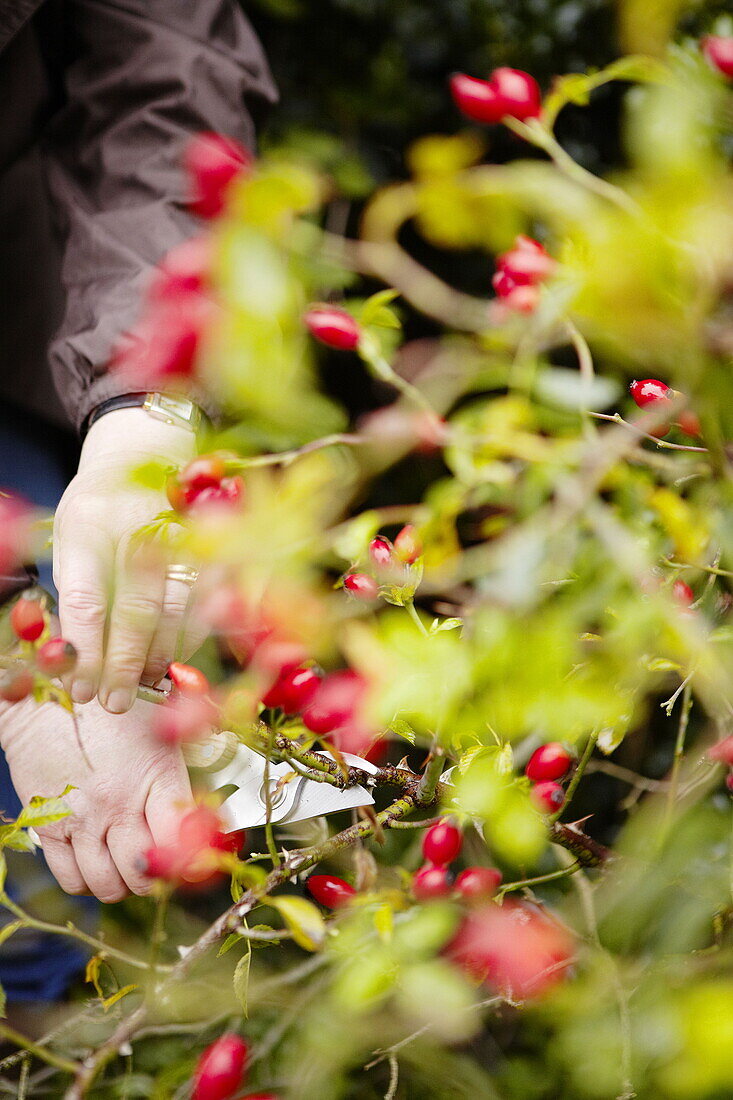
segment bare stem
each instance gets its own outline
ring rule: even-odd
[[[503,885],[498,891],[496,897],[498,901],[502,900],[505,894],[511,892],[567,877],[573,874],[580,869],[581,864],[578,860],[566,867],[563,867],[555,871],[542,875],[524,879]]]
[[[38,1045],[33,1041],[5,1023],[0,1022],[0,1036],[49,1065],[66,1073],[76,1074],[80,1068],[79,1064],[54,1053]]]

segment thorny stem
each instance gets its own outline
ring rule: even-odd
[[[266,811],[265,831],[267,847],[275,867],[279,867],[282,862],[275,841],[271,818],[272,814],[272,793],[270,785],[270,759],[274,746],[274,731],[269,730],[269,740],[268,751],[265,757],[264,778],[264,784]]]
[[[437,742],[434,742],[431,756],[426,766],[417,788],[416,800],[419,805],[428,805],[434,801],[436,789],[445,764],[445,757]]]

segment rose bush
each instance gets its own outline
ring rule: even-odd
[[[206,221],[204,241],[163,263],[138,326],[115,351],[114,370],[157,372],[163,389],[195,383],[223,413],[195,460],[178,471],[152,461],[129,471],[131,480],[167,492],[171,507],[140,538],[165,540],[201,570],[195,597],[214,638],[197,665],[171,665],[172,692],[151,721],[162,742],[204,748],[222,734],[289,768],[277,790],[302,777],[343,789],[362,782],[375,792],[375,807],[228,839],[211,764],[192,768],[202,805],[182,813],[177,844],[139,853],[155,897],[99,940],[72,929],[92,950],[87,976],[96,993],[72,1028],[26,1048],[34,1084],[64,1096],[236,1097],[253,1088],[303,1100],[352,1096],[717,1097],[733,1089],[728,1042],[733,1026],[730,796],[725,783],[733,669],[731,520],[733,191],[727,152],[733,98],[724,49],[709,42],[623,58],[602,71],[558,77],[539,102],[532,77],[505,69],[451,84],[458,109],[516,136],[516,159],[492,165],[476,128],[419,139],[408,152],[412,177],[375,192],[355,239],[325,229],[334,181],[279,155],[253,163],[208,134],[189,156],[192,200]],[[558,114],[610,81],[626,81],[626,167],[609,180],[592,174],[569,157],[553,133]],[[70,657],[62,640],[52,645],[47,607],[36,601],[9,614],[6,663],[27,694],[72,705],[53,676]],[[486,295],[475,297],[446,283],[403,246],[406,227],[439,251],[485,255]],[[367,371],[379,407],[353,425],[320,387],[316,367],[323,353],[347,375]],[[36,800],[0,832],[5,848],[32,848],[29,831],[64,817],[63,791],[56,800]],[[3,939],[39,922],[2,894],[11,915]],[[414,312],[429,318],[437,335],[414,341],[404,334]],[[384,284],[366,297],[362,277]],[[370,769],[341,754],[369,755]],[[25,554],[29,519],[15,549]]]

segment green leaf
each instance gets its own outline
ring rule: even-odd
[[[63,800],[64,796],[75,788],[71,786],[67,786],[60,796],[52,797],[33,796],[28,805],[23,808],[16,822],[17,827],[26,828],[30,827],[37,828],[56,822],[69,816],[72,811]]]
[[[217,958],[222,956],[226,953],[243,938],[237,933],[231,933],[225,940],[219,949],[217,954]]]
[[[245,952],[238,962],[235,969],[233,977],[233,986],[235,995],[245,1018],[248,1018],[248,993],[252,950],[251,943],[247,941]]]
[[[158,491],[164,491],[169,476],[176,472],[177,467],[157,461],[149,461],[134,467],[130,472],[129,476],[132,484],[148,489]]]
[[[658,657],[652,659],[647,662],[647,669],[651,672],[681,671],[681,666],[677,663],[665,658]]]
[[[641,55],[633,55],[621,58],[598,72],[586,74],[574,73],[558,77],[544,101],[542,120],[551,130],[560,111],[568,104],[587,105],[592,91],[605,84],[616,80],[640,82],[660,82],[666,79],[668,71],[657,59]]]
[[[0,928],[0,945],[6,942],[15,932],[24,927],[24,921],[19,919],[6,924]]]
[[[396,717],[389,725],[389,729],[413,745],[416,743],[416,733],[410,724],[404,720]]]
[[[444,620],[434,619],[429,629],[429,633],[433,635],[440,632],[449,631],[460,628],[463,624],[463,620],[459,618],[448,618]]]
[[[315,951],[320,949],[324,941],[326,933],[326,927],[322,917],[316,906],[306,899],[289,895],[267,898],[268,903],[280,913],[292,934],[294,940],[306,950]]]
[[[383,327],[400,328],[400,322],[394,311],[387,308],[389,304],[399,295],[399,291],[391,288],[387,288],[374,294],[365,301],[360,312],[360,320],[363,325],[375,325]]]

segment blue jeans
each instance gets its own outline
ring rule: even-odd
[[[74,469],[76,444],[73,437],[17,410],[4,407],[0,409],[0,487],[17,492],[42,507],[51,509],[55,507]],[[0,979],[9,1003],[57,1000],[63,995],[71,980],[82,971],[88,954],[67,938],[24,932],[13,936],[0,947]],[[39,850],[36,855],[8,852],[8,879],[6,889],[12,898],[43,919],[62,924],[69,920],[87,929],[95,924],[98,904],[90,898],[67,898],[57,886]],[[16,818],[21,804],[14,790],[4,755],[0,751],[0,810],[6,818]],[[39,563],[40,583],[50,592],[54,593],[50,563]],[[5,923],[5,915],[0,906],[0,923]]]

